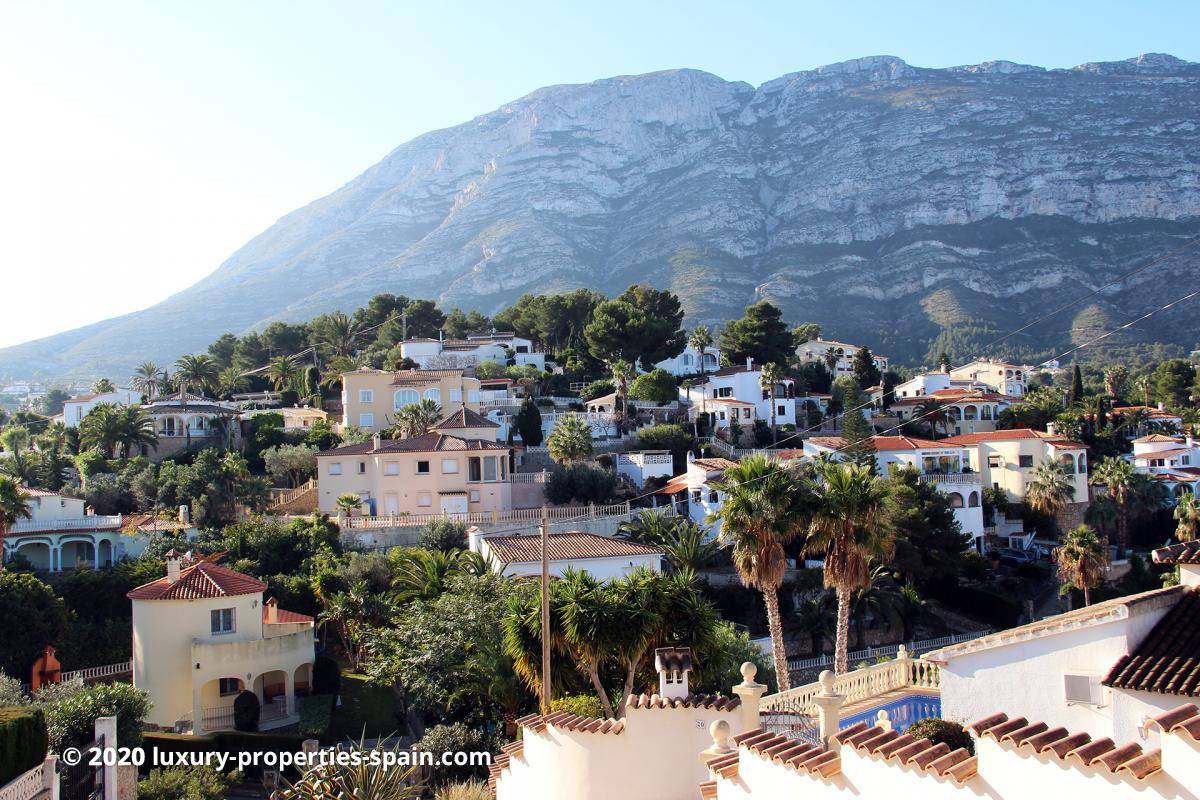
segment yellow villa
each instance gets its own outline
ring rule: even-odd
[[[389,428],[397,410],[424,400],[432,400],[444,409],[463,406],[479,412],[480,394],[480,381],[463,369],[441,369],[390,371],[362,369],[343,373],[342,422],[344,426],[357,426],[372,432],[382,431]]]
[[[167,575],[132,590],[126,596],[132,601],[134,686],[147,692],[153,706],[145,722],[164,730],[191,730],[194,734],[234,728],[233,703],[240,691],[252,690],[261,702],[260,728],[265,730],[297,723],[299,719],[295,694],[310,689],[314,651],[314,622],[311,617],[278,609],[273,599],[263,603],[266,583],[203,559],[189,564],[174,550],[167,553]]]

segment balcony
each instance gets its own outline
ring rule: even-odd
[[[963,473],[924,473],[919,476],[920,482],[930,484],[947,484],[970,485],[979,485],[981,482],[980,473]]]
[[[58,531],[81,531],[114,530],[119,529],[122,525],[123,519],[122,515],[91,515],[80,518],[71,518],[44,520],[19,520],[12,524],[8,530],[9,536],[35,532]]]

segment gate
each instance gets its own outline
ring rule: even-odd
[[[102,766],[94,767],[90,765],[93,749],[98,749],[103,752],[105,738],[101,735],[89,743],[79,748],[82,752],[81,763],[74,765],[67,765],[63,759],[58,759],[57,763],[60,785],[60,800],[104,800],[104,770]]]

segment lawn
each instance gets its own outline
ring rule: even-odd
[[[370,685],[364,675],[343,671],[341,678],[341,705],[334,708],[330,736],[333,742],[342,742],[348,739],[357,741],[364,736],[369,739],[386,737],[397,732],[400,726],[395,714],[396,704],[391,690]]]

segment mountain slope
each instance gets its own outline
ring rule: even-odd
[[[960,314],[1004,331],[1200,234],[1200,66],[1162,55],[1053,71],[1003,62],[948,69],[922,69],[891,57],[871,57],[780,77],[757,88],[689,70],[612,78],[585,85],[547,87],[462,125],[412,139],[341,189],[280,219],[196,285],[147,310],[0,352],[0,373],[124,373],[144,358],[166,363],[227,331],[241,332],[275,319],[301,320],[334,308],[350,309],[380,290],[437,298],[445,304],[493,311],[525,292],[584,286],[614,292],[633,282],[647,281],[679,291],[693,320],[719,322],[761,296],[779,302],[793,321],[819,320],[833,336],[868,341],[899,360],[920,360],[947,324],[929,298],[948,292]],[[1195,258],[1180,258],[1096,299],[1097,312],[1122,322],[1157,304],[1161,288],[1196,275]],[[1023,344],[1032,352],[1070,343],[1072,321],[1069,313],[1034,330]],[[1151,321],[1153,338],[1191,345],[1191,326],[1178,314]]]

